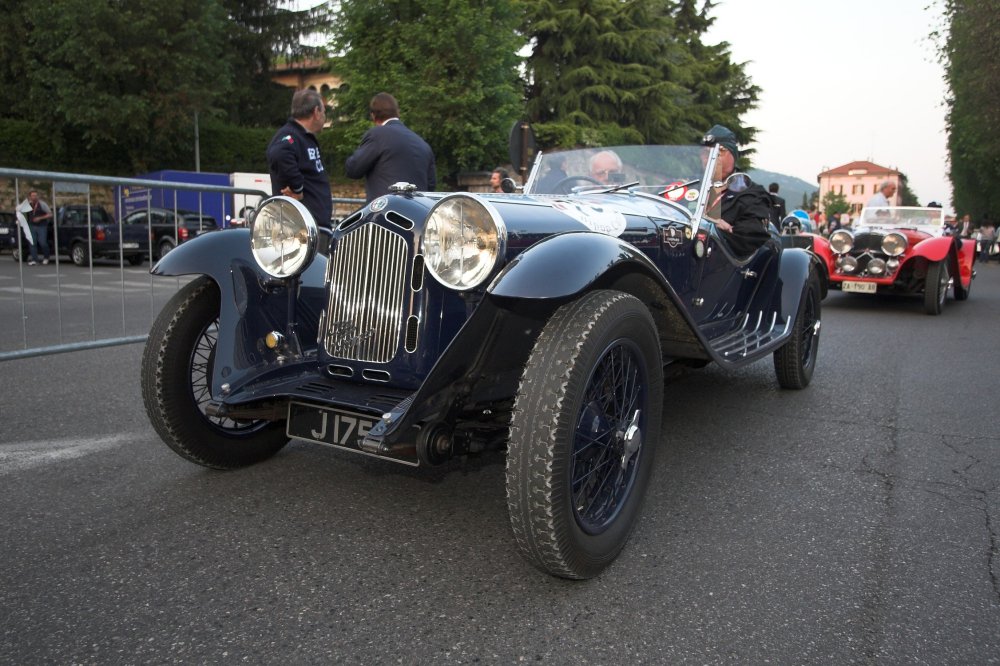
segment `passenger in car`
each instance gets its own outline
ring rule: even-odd
[[[731,130],[720,125],[715,125],[703,137],[702,144],[707,146],[720,145],[720,150],[713,177],[713,187],[705,217],[714,223],[721,231],[726,232],[726,239],[733,252],[742,257],[748,256],[770,239],[768,228],[771,200],[767,191],[742,173],[731,179],[739,155],[736,137]]]

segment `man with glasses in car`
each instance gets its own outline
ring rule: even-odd
[[[590,177],[603,185],[613,185],[624,181],[623,176],[623,168],[622,161],[617,154],[609,150],[605,150],[594,154],[590,159],[589,165]]]

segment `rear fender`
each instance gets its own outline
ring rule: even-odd
[[[214,370],[211,391],[214,400],[222,400],[222,385],[227,385],[227,393],[236,393],[239,387],[267,376],[295,372],[296,361],[302,361],[317,344],[320,313],[323,309],[326,257],[318,254],[303,274],[297,290],[294,282],[276,281],[259,268],[250,251],[249,230],[233,229],[199,236],[177,247],[154,265],[150,273],[160,276],[205,275],[216,283],[220,292],[219,331],[213,366]],[[281,332],[289,341],[287,348],[275,351],[264,348],[261,340],[271,331]],[[294,317],[289,316],[294,303]],[[279,354],[285,361],[278,362]]]
[[[791,317],[793,321],[797,314],[803,291],[803,287],[808,280],[812,279],[816,267],[809,252],[801,249],[787,249],[781,253],[778,275],[780,288],[780,308],[779,317]],[[822,278],[818,275],[817,277],[822,292]]]

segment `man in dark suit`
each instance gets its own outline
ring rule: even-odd
[[[369,103],[370,117],[376,125],[365,133],[359,146],[345,162],[345,172],[349,178],[366,178],[366,198],[368,202],[387,193],[390,185],[399,182],[411,183],[421,191],[433,191],[436,186],[435,159],[430,146],[417,134],[405,126],[399,118],[399,105],[392,95],[383,92],[375,95]]]

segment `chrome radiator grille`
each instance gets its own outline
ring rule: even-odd
[[[389,362],[395,356],[404,319],[405,272],[407,255],[406,241],[399,235],[375,224],[367,224],[345,235],[338,243],[331,267],[329,299],[323,343],[330,356],[352,360],[383,363]]]

